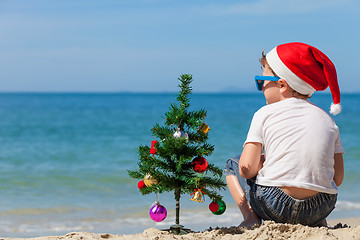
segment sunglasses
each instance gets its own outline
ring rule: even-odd
[[[255,78],[256,85],[258,90],[261,91],[262,91],[262,90],[264,83],[265,80],[270,81],[278,81],[280,78],[276,76],[262,76],[256,75]]]

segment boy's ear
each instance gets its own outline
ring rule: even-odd
[[[287,80],[281,79],[279,79],[278,82],[280,89],[280,93],[284,93],[290,89],[290,87],[286,81]]]

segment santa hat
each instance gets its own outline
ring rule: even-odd
[[[330,113],[334,115],[340,113],[342,108],[340,104],[340,93],[335,66],[327,56],[315,47],[302,43],[296,42],[279,45],[273,49],[266,55],[266,59],[269,65],[278,76],[283,79],[286,80],[290,87],[296,91],[302,94],[311,96],[316,91],[324,91],[329,85],[333,100],[331,107]]]

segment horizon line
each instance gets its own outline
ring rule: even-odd
[[[155,91],[151,92],[139,91],[0,91],[0,94],[176,94],[179,92],[177,91]],[[255,94],[260,92],[258,91],[247,91],[243,90],[245,91],[211,91],[207,92],[199,91],[194,91],[191,93],[196,94]],[[343,94],[360,94],[360,91],[347,91],[340,93]],[[315,93],[319,94],[331,94],[331,92],[325,91],[317,92]]]

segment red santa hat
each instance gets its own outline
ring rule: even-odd
[[[333,100],[331,107],[330,113],[334,115],[340,113],[342,108],[340,104],[340,93],[335,66],[327,56],[315,47],[302,43],[296,42],[279,45],[270,51],[266,56],[267,61],[269,65],[278,76],[283,79],[286,80],[290,87],[296,91],[302,94],[311,96],[316,91],[324,91],[329,85]]]

